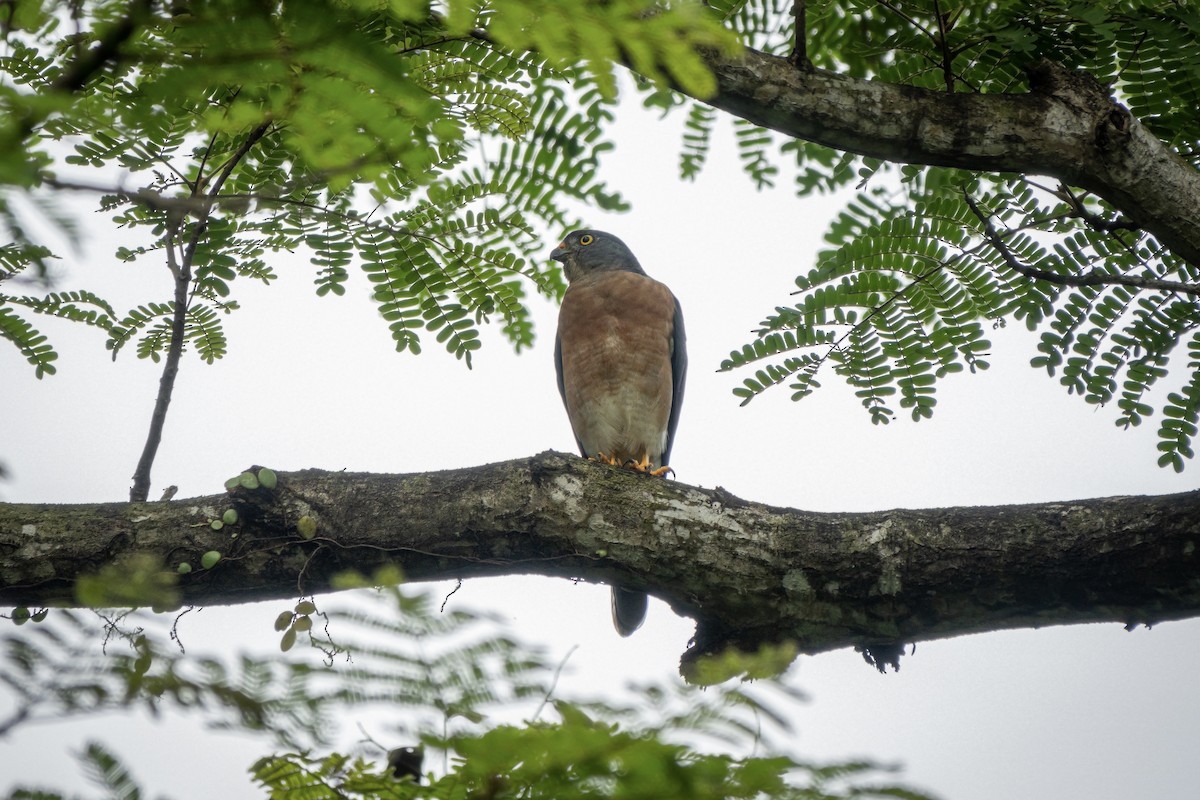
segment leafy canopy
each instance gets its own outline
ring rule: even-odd
[[[365,0],[18,2],[0,9],[5,50],[0,63],[0,331],[42,375],[53,373],[56,351],[32,320],[44,313],[100,328],[114,357],[131,342],[140,357],[158,360],[177,343],[211,362],[227,352],[221,319],[236,308],[235,279],[273,281],[278,253],[307,252],[318,294],[342,294],[352,269],[362,270],[398,350],[416,353],[432,338],[468,365],[483,323],[494,318],[517,350],[533,342],[525,292],[561,293],[561,275],[533,259],[543,232],[572,226],[569,203],[619,210],[626,204],[600,177],[606,125],[614,116],[614,61],[652,79],[645,102],[687,114],[679,164],[684,179],[702,170],[719,116],[702,102],[716,87],[698,47],[729,47],[734,41],[851,76],[942,91],[990,94],[1028,91],[1027,67],[1045,56],[1096,77],[1149,129],[1194,167],[1200,158],[1200,8],[1173,0],[1001,0],[985,4],[936,0],[717,0],[694,2],[514,0],[438,3]],[[1192,455],[1200,407],[1200,268],[1175,256],[1119,211],[1088,192],[1029,176],[889,164],[778,137],[735,119],[738,154],[750,179],[766,187],[788,172],[800,196],[854,187],[858,194],[833,221],[815,266],[796,277],[797,295],[765,314],[752,341],[731,352],[721,368],[752,372],[734,392],[746,403],[772,386],[787,385],[796,400],[811,394],[829,369],[850,383],[874,423],[887,423],[901,410],[917,421],[933,414],[942,377],[988,367],[989,329],[1015,322],[1042,334],[1033,364],[1093,405],[1115,405],[1117,425],[1131,428],[1159,413],[1159,463],[1180,470]],[[164,288],[133,308],[119,312],[94,291],[11,291],[23,279],[52,277],[56,249],[30,218],[52,221],[68,239],[76,229],[55,198],[62,189],[98,193],[102,207],[131,237],[118,257],[163,264]]]
[[[517,350],[533,342],[525,292],[562,293],[561,274],[532,260],[543,232],[573,226],[569,204],[625,209],[599,172],[615,101],[613,63],[619,60],[653,81],[646,102],[687,113],[679,170],[686,179],[703,168],[718,115],[699,101],[716,86],[696,46],[727,47],[735,40],[786,56],[801,42],[812,64],[849,75],[953,92],[1025,91],[1025,66],[1044,54],[1103,80],[1146,126],[1195,166],[1200,158],[1200,10],[1171,0],[939,2],[935,0],[834,0],[685,3],[507,0],[439,3],[369,0],[17,1],[0,6],[0,335],[18,348],[39,377],[55,373],[56,350],[33,321],[45,314],[96,327],[114,357],[131,344],[139,357],[160,360],[177,340],[210,363],[227,352],[221,319],[235,310],[237,280],[273,281],[281,253],[307,253],[318,295],[342,295],[354,269],[363,272],[398,350],[417,353],[431,338],[468,364],[492,318]],[[672,687],[645,687],[627,708],[554,699],[546,663],[500,634],[472,636],[470,615],[433,616],[425,602],[390,594],[400,614],[355,610],[331,618],[334,639],[313,638],[315,606],[287,610],[280,643],[310,640],[329,662],[244,658],[237,666],[175,652],[130,617],[105,623],[124,649],[106,653],[90,617],[66,612],[13,614],[28,627],[6,637],[0,677],[19,700],[8,731],[41,714],[57,718],[134,707],[207,713],[215,725],[271,733],[281,751],[252,765],[252,778],[271,796],[784,797],[917,796],[898,787],[862,785],[869,764],[816,766],[760,744],[759,731],[786,718],[740,686],[684,698]],[[1112,282],[1077,287],[1029,276],[1021,264],[1065,278],[1088,274],[1155,278],[1196,285],[1200,275],[1107,204],[1072,187],[1043,185],[1036,178],[886,164],[775,136],[735,120],[739,157],[752,181],[770,186],[788,167],[800,195],[857,187],[859,194],[834,221],[815,267],[796,278],[800,297],[768,313],[754,341],[731,353],[723,368],[756,370],[736,392],[747,401],[773,385],[788,384],[797,399],[812,393],[826,364],[852,384],[874,422],[887,422],[899,408],[922,420],[935,410],[937,381],[950,373],[987,368],[987,328],[1014,320],[1043,333],[1035,363],[1093,404],[1116,403],[1118,424],[1133,426],[1160,410],[1161,463],[1180,469],[1191,453],[1200,401],[1200,312],[1193,294]],[[88,288],[47,291],[61,247],[80,235],[61,193],[91,196],[127,238],[117,257],[161,265],[164,284],[133,308],[120,310]],[[348,755],[329,748],[330,716],[376,702],[412,713],[401,733],[448,757],[426,786],[392,780],[376,754]],[[83,756],[93,780],[110,795],[135,796],[137,784],[113,752],[94,744]],[[1149,394],[1176,366],[1183,384],[1152,406]],[[521,725],[498,717],[495,707],[532,704]],[[692,745],[715,738],[742,748],[736,756]],[[9,797],[58,796],[17,788]],[[805,8],[799,38],[790,13]]]
[[[1050,184],[1029,175],[995,174],[879,162],[795,140],[782,143],[746,122],[735,121],[742,163],[753,180],[768,186],[778,178],[780,160],[792,161],[797,193],[803,196],[853,186],[859,193],[833,221],[814,267],[796,278],[798,300],[778,306],[761,321],[754,340],[731,352],[721,369],[754,371],[734,392],[746,403],[773,386],[786,384],[797,401],[818,388],[821,371],[831,369],[850,384],[874,423],[888,423],[900,409],[917,421],[933,415],[938,381],[949,374],[988,368],[988,330],[1014,321],[1042,334],[1032,363],[1092,405],[1116,405],[1116,425],[1135,427],[1157,411],[1150,394],[1172,366],[1179,388],[1158,399],[1160,464],[1180,470],[1193,455],[1200,396],[1200,266],[1177,257],[1106,202],[1074,187]],[[1103,83],[1154,133],[1191,164],[1200,169],[1200,118],[1189,111],[1200,103],[1200,7],[1168,0],[964,3],[935,0],[820,0],[806,3],[805,52],[814,65],[857,77],[948,92],[1028,92],[1027,67],[1043,57],[1087,72]],[[731,21],[761,51],[787,56],[796,44],[787,20],[791,3],[724,3]],[[715,118],[709,107],[691,101],[679,168],[687,178],[703,164]],[[1191,292],[1141,285],[1156,281],[1184,284]],[[1085,276],[1099,283],[1073,285]]]
[[[16,345],[40,377],[55,372],[56,351],[30,320],[29,312],[71,319],[102,329],[113,357],[133,342],[139,357],[159,360],[171,345],[172,317],[186,303],[185,345],[210,363],[227,352],[221,318],[237,308],[232,289],[237,278],[271,282],[280,253],[308,252],[318,294],[342,295],[352,267],[363,270],[398,350],[417,353],[428,336],[467,363],[479,345],[479,325],[494,317],[517,350],[532,344],[533,332],[524,298],[528,287],[554,297],[564,289],[560,274],[530,257],[543,249],[538,231],[572,226],[566,203],[621,210],[626,205],[598,176],[599,156],[612,146],[602,137],[615,100],[612,59],[624,51],[643,72],[702,93],[714,87],[691,44],[732,42],[715,19],[690,3],[664,9],[634,0],[588,6],[531,1],[499,4],[301,0],[267,3],[221,0],[166,5],[109,1],[6,4],[5,53],[0,60],[0,187],[0,284],[29,270],[46,279],[55,255],[25,222],[32,205],[53,212],[51,190],[94,191],[111,220],[135,242],[116,251],[124,262],[149,259],[164,266],[163,294],[121,314],[92,291],[0,294],[0,334]],[[172,293],[167,273],[187,286]]]

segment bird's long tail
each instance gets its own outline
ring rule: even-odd
[[[614,626],[619,634],[623,637],[629,636],[643,624],[647,613],[648,601],[648,594],[639,590],[631,590],[614,584],[612,588],[612,614]]]

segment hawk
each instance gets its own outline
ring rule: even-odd
[[[557,383],[582,456],[664,477],[680,412],[687,364],[683,318],[678,300],[665,285],[649,277],[626,245],[614,235],[594,230],[571,231],[550,256],[562,263],[568,283],[560,311],[555,349]],[[644,622],[647,605],[647,594],[614,585],[612,597],[613,624],[622,636],[628,636]]]

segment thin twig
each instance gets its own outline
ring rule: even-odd
[[[132,189],[116,186],[66,180],[45,175],[40,178],[40,184],[58,190],[85,192],[115,196],[129,202],[140,204],[152,210],[174,212],[180,216],[189,215],[200,216],[218,206],[238,211],[248,208],[256,197],[249,195],[236,195],[214,196],[208,195],[170,196],[148,188]]]
[[[934,10],[938,28],[938,34],[935,40],[941,51],[941,67],[947,93],[953,93],[955,88],[955,77],[952,64],[953,56],[949,47],[947,38],[948,30],[946,16],[942,11],[938,0],[934,0]]]
[[[578,649],[578,645],[573,645],[563,657],[560,661],[554,673],[551,684],[548,688],[539,705],[530,720],[530,722],[536,721],[552,696],[556,688],[563,669],[571,656]]]
[[[179,219],[170,214],[167,222],[166,249],[168,264],[174,283],[174,302],[171,323],[171,334],[167,353],[146,441],[133,476],[133,484],[130,490],[130,502],[146,502],[149,495],[151,470],[161,439],[183,349],[188,303],[188,291],[191,281],[190,261],[176,261],[176,237],[179,226]]]
[[[904,11],[887,0],[877,0],[877,4],[891,11],[932,40],[936,40],[934,34],[927,28],[915,19],[904,12]]]
[[[806,0],[793,0],[794,32],[794,47],[788,59],[793,66],[811,67],[811,63],[808,58],[807,51]]]
[[[232,172],[253,146],[265,136],[272,126],[272,122],[266,121],[258,125],[246,138],[235,152],[222,166],[216,179],[212,181],[205,195],[208,205],[198,216],[198,220],[193,229],[187,246],[182,255],[182,263],[190,274],[196,251],[207,230],[212,203],[210,199],[219,194],[221,188]],[[209,183],[199,174],[196,181],[196,186],[205,186]],[[210,142],[209,151],[207,150],[204,158],[206,162],[214,142]],[[189,295],[188,300],[189,306],[192,299]]]
[[[1094,212],[1090,211],[1084,206],[1083,199],[1079,197],[1067,185],[1061,184],[1061,192],[1057,194],[1067,200],[1072,209],[1072,216],[1081,220],[1094,229],[1104,232],[1111,232],[1125,230],[1141,230],[1139,226],[1130,218],[1123,216],[1118,216],[1112,219],[1108,219]]]
[[[192,299],[188,293],[191,286],[195,253],[207,229],[212,205],[210,201],[199,213],[186,246],[176,259],[176,238],[179,231],[179,217],[172,212],[168,212],[167,231],[167,265],[174,280],[174,304],[169,345],[146,441],[134,475],[130,495],[131,502],[144,502],[148,499],[151,482],[150,475],[160,442],[183,350],[186,331],[186,317]],[[207,193],[209,199],[218,194],[224,182],[249,151],[271,128],[271,122],[263,122],[252,131],[222,167]],[[205,183],[199,175],[196,181],[197,188]]]
[[[439,610],[440,613],[444,613],[446,605],[451,597],[460,590],[463,584],[463,580],[459,578],[454,589],[445,596]]]
[[[984,214],[971,196],[964,190],[964,197],[969,207],[984,227],[985,236],[1011,269],[1031,279],[1043,280],[1056,285],[1074,287],[1120,285],[1134,288],[1178,292],[1200,297],[1200,284],[1190,284],[1150,277],[1133,276],[1121,274],[1107,275],[1093,271],[1082,275],[1065,275],[1044,270],[1024,264],[1015,256],[992,224],[990,216]]]
[[[1115,77],[1113,81],[1122,81],[1126,69],[1132,65],[1132,61],[1139,56],[1141,48],[1148,36],[1148,30],[1144,30]]]

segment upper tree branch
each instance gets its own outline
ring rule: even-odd
[[[947,93],[878,81],[861,80],[819,69],[798,69],[786,59],[747,49],[735,58],[710,51],[704,55],[720,86],[715,97],[696,99],[785,135],[889,161],[961,168],[981,171],[1049,175],[1099,195],[1183,259],[1200,266],[1200,173],[1154,136],[1089,75],[1066,70],[1045,60],[1029,68],[1032,91],[1024,94]]]
[[[613,582],[647,590],[698,622],[693,652],[790,640],[809,653],[849,646],[869,648],[996,629],[1075,622],[1149,623],[1200,615],[1196,543],[1200,538],[1200,492],[1158,497],[1130,497],[1024,506],[823,514],[748,503],[726,493],[651,479],[559,454],[544,455],[471,469],[412,475],[369,475],[311,471],[282,475],[279,489],[156,503],[57,506],[0,504],[0,603],[32,605],[72,601],[76,577],[134,551],[154,553],[168,570],[211,549],[225,555],[215,568],[181,577],[184,603],[225,603],[288,597],[329,589],[333,576],[348,568],[367,574],[391,562],[416,580],[525,573]],[[238,539],[207,524],[229,506],[239,509]],[[316,537],[305,541],[296,526],[304,515],[316,522]],[[595,625],[608,625],[604,610],[597,608]]]

